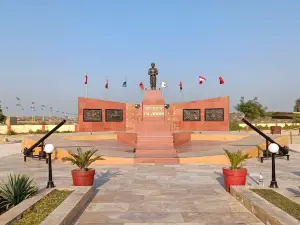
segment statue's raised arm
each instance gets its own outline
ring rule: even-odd
[[[158,75],[158,71],[156,67],[155,69],[155,63],[151,63],[151,68],[149,68],[148,73],[149,76],[150,74],[150,84],[151,90],[156,90],[156,76]]]

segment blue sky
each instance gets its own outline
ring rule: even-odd
[[[20,97],[26,113],[30,115],[30,105],[33,100],[39,109],[41,104],[52,106],[54,111],[58,110],[72,113],[77,111],[77,96],[84,96],[84,73],[89,72],[89,97],[117,101],[139,102],[143,97],[138,85],[141,80],[148,86],[149,82],[147,71],[153,60],[159,69],[158,85],[162,79],[169,85],[163,93],[167,102],[189,101],[227,95],[231,97],[231,109],[237,103],[240,97],[251,98],[258,96],[261,102],[271,110],[282,111],[291,111],[296,98],[300,97],[299,85],[300,81],[300,0],[283,1],[279,0],[267,1],[214,0],[210,1],[194,0],[113,0],[109,1],[99,0],[78,1],[62,0],[43,1],[33,0],[24,1],[18,0],[0,1],[0,74],[1,78],[0,99],[9,109],[10,114],[17,113],[15,96]],[[198,75],[206,76],[207,82],[203,85],[198,84]],[[183,98],[180,97],[178,84],[181,79],[183,83]],[[217,79],[220,75],[224,77],[225,85],[220,86]],[[127,89],[121,88],[122,83],[126,77],[128,84]],[[109,90],[103,89],[107,77],[109,81]]]

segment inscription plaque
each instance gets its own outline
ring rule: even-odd
[[[151,105],[149,106],[144,106],[143,109],[143,115],[145,116],[154,117],[152,116],[157,117],[163,117],[165,115],[164,110],[164,106],[162,105]]]
[[[83,121],[86,122],[102,122],[102,109],[83,109]]]
[[[106,109],[105,112],[105,121],[108,122],[123,122],[123,110],[121,109]]]
[[[183,121],[200,121],[201,119],[200,109],[183,109]]]
[[[224,121],[224,108],[208,108],[210,109],[205,109],[205,121]]]

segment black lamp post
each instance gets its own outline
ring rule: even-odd
[[[46,152],[48,156],[48,181],[46,189],[47,188],[53,188],[55,187],[54,183],[52,179],[52,161],[51,156],[54,150],[54,146],[51,144],[47,144],[44,149],[45,153]]]
[[[269,152],[271,152],[272,156],[272,179],[269,187],[272,188],[278,188],[278,185],[276,180],[275,165],[275,156],[276,154],[279,150],[279,146],[277,144],[273,143],[271,143],[268,147]]]

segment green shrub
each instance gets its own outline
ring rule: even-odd
[[[256,128],[260,130],[268,130],[271,128],[267,125],[263,126],[261,125],[257,125]]]
[[[4,182],[0,184],[0,196],[3,200],[1,203],[1,208],[6,207],[4,208],[8,209],[20,203],[24,200],[30,197],[36,193],[38,189],[33,183],[33,180],[28,176],[24,174],[12,174],[8,175],[8,180],[5,184]]]
[[[74,191],[72,190],[59,190],[55,189],[50,192],[50,193],[43,197],[43,198],[33,205],[33,207],[28,210],[24,213],[20,219],[15,220],[12,224],[13,225],[38,225],[42,223],[59,205],[63,203],[63,201]]]
[[[38,129],[34,132],[37,134],[44,134],[48,132],[47,130],[44,131],[40,129]]]
[[[291,125],[285,124],[285,126],[281,128],[284,130],[298,129],[299,127],[299,125]]]
[[[239,122],[237,121],[230,121],[230,131],[240,131],[242,129],[239,125]]]
[[[13,130],[9,130],[8,132],[7,130],[7,135],[16,135],[17,133]]]

